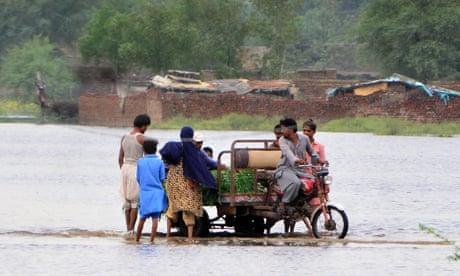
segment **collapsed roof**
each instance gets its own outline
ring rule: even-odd
[[[334,96],[338,94],[352,94],[362,96],[367,96],[380,91],[388,91],[388,85],[394,83],[399,83],[403,84],[407,87],[412,88],[421,88],[429,97],[436,95],[447,105],[449,98],[453,96],[460,97],[460,93],[456,91],[450,90],[444,88],[433,86],[428,86],[422,83],[415,80],[396,73],[394,73],[391,77],[363,83],[358,83],[358,84],[334,88],[329,91],[327,95],[327,98]]]
[[[250,81],[246,79],[219,79],[206,82],[198,79],[195,77],[199,77],[199,73],[193,72],[170,70],[164,77],[159,75],[154,76],[151,81],[151,86],[160,88],[168,91],[179,92],[196,92],[219,93],[234,92],[240,95],[249,93],[266,94],[281,96],[290,96],[290,88],[294,86],[292,82],[288,80]]]

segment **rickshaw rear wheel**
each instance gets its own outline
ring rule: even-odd
[[[236,216],[235,219],[235,226],[234,224],[235,229],[235,233],[238,235],[248,236],[252,236],[256,235],[259,236],[264,234],[265,226],[264,218],[256,216],[250,215],[246,215],[248,216]]]
[[[209,236],[209,232],[210,226],[209,216],[206,210],[203,209],[203,216],[201,217],[195,217],[195,223],[193,231],[193,236],[198,237],[205,237]],[[179,212],[178,221],[180,235],[185,236],[187,236],[187,227],[182,217],[182,212]]]

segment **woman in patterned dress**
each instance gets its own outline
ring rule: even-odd
[[[194,133],[193,128],[186,126],[181,129],[180,136],[182,142],[169,142],[159,151],[163,159],[168,166],[168,172],[166,184],[166,189],[169,206],[166,214],[168,218],[166,236],[169,237],[172,224],[178,221],[178,212],[182,211],[184,221],[187,226],[187,232],[188,242],[192,243],[193,229],[195,222],[195,217],[201,217],[203,213],[201,188],[199,184],[203,185],[212,189],[216,189],[216,183],[206,164],[201,156],[199,151],[192,142]]]

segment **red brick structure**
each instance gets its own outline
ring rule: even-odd
[[[131,126],[133,118],[139,113],[148,113],[151,117],[153,122],[161,122],[177,115],[181,115],[186,117],[197,116],[207,119],[218,117],[231,113],[268,116],[277,115],[298,118],[311,118],[323,123],[333,119],[346,117],[369,116],[390,117],[425,123],[432,122],[460,121],[460,98],[452,97],[446,106],[437,96],[430,97],[423,91],[416,89],[408,90],[402,85],[392,85],[387,92],[378,92],[368,96],[360,96],[349,94],[333,96],[326,100],[326,91],[331,88],[354,84],[358,81],[346,81],[334,79],[305,79],[295,82],[300,91],[293,100],[274,96],[228,93],[206,93],[190,92],[184,93],[168,92],[153,88],[137,95],[129,96],[123,99],[114,94],[103,96],[87,93],[80,97],[79,106],[79,120],[81,125],[95,125],[115,127]],[[458,84],[454,83],[447,84],[443,83],[442,88],[455,89]]]
[[[87,93],[79,97],[79,123],[83,125],[93,125],[114,127],[127,126],[132,126],[133,121],[135,116],[141,113],[148,113],[146,99],[147,93],[142,93],[137,95],[126,97],[123,104],[122,98],[115,94],[101,95]]]

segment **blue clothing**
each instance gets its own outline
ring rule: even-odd
[[[204,159],[202,158],[201,153],[192,142],[193,140],[193,136],[194,130],[190,127],[186,126],[181,129],[180,137],[182,142],[177,142],[171,141],[166,143],[160,151],[160,153],[167,164],[177,165],[182,158],[183,170],[183,175],[196,183],[199,183],[211,189],[216,190],[217,186],[214,178],[210,172]]]
[[[209,169],[213,170],[217,169],[218,165],[216,160],[213,160],[213,159],[209,157],[205,151],[201,150],[200,153],[200,154],[204,160],[206,164]]]
[[[139,184],[139,209],[140,217],[144,219],[148,217],[158,218],[160,213],[167,209],[167,199],[165,191],[162,184],[165,178],[165,166],[162,160],[160,160],[156,154],[148,154],[137,161],[137,180]]]
[[[182,143],[180,142],[176,142],[170,141],[165,144],[159,151],[161,155],[163,160],[169,165],[177,165],[180,163],[182,156]]]

